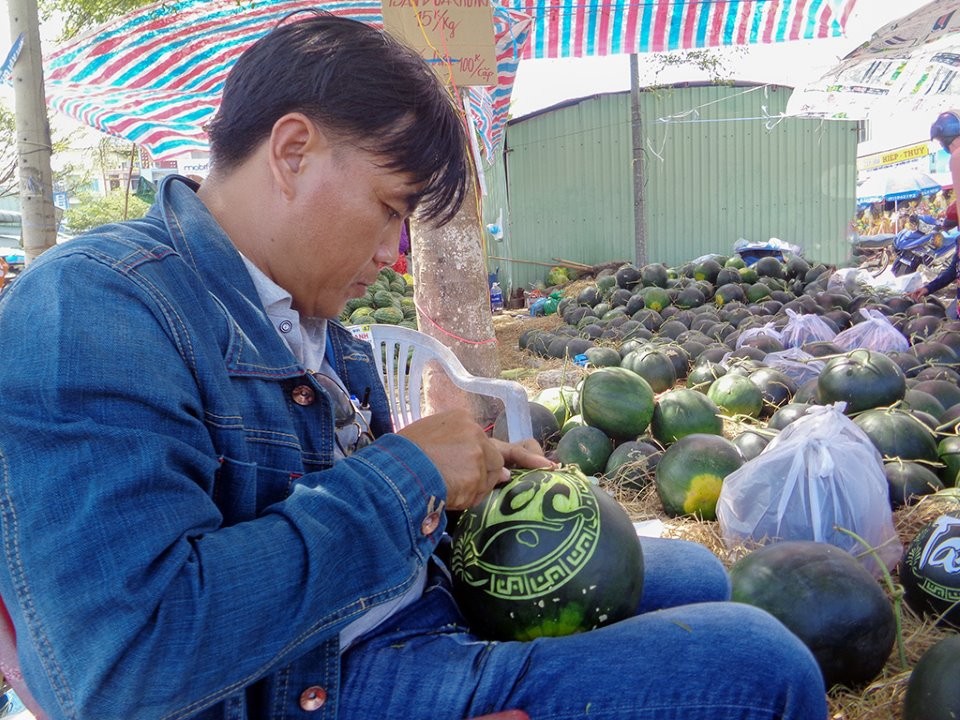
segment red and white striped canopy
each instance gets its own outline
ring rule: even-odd
[[[207,147],[203,127],[216,111],[219,94],[234,58],[291,11],[314,7],[376,25],[383,25],[380,0],[256,0],[240,3],[235,0],[169,0],[132,12],[53,50],[45,58],[45,81],[49,104],[57,111],[101,131],[137,143],[156,160]],[[498,145],[508,113],[517,65],[521,58],[573,57],[839,37],[857,0],[492,0],[498,63],[496,86],[470,88],[468,105],[488,158]]]

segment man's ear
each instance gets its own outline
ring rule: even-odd
[[[296,193],[297,179],[302,178],[311,155],[323,151],[327,146],[327,138],[320,128],[305,115],[297,111],[283,116],[275,122],[269,140],[269,162],[272,175],[283,193],[289,197]]]

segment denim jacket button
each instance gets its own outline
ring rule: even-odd
[[[311,712],[319,709],[325,704],[327,697],[327,693],[324,688],[317,686],[312,686],[304,690],[300,697],[300,707],[305,711]]]
[[[315,400],[315,393],[313,389],[306,385],[299,385],[294,388],[291,393],[292,398],[295,403],[302,406],[306,406],[312,404]]]
[[[428,536],[438,529],[440,522],[440,512],[435,511],[428,514],[423,520],[421,524],[421,532],[424,536]]]

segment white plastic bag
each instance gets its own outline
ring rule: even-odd
[[[786,348],[799,347],[807,343],[822,341],[831,341],[837,333],[817,314],[800,314],[787,307],[785,312],[789,319],[780,333],[780,338]]]
[[[732,549],[747,541],[762,542],[792,540],[809,540],[833,544],[858,557],[876,577],[882,572],[874,558],[858,540],[840,529],[853,532],[874,549],[887,569],[893,569],[901,557],[902,546],[894,526],[887,482],[880,454],[865,433],[843,413],[844,402],[828,406],[817,406],[784,428],[760,454],[723,479],[717,507],[717,516],[725,544]]]
[[[824,367],[826,362],[804,351],[798,347],[791,347],[782,351],[767,353],[762,363],[769,367],[774,368],[782,372],[792,379],[799,386],[812,379],[817,378]]]
[[[842,331],[835,336],[832,342],[845,351],[861,348],[883,352],[897,351],[902,352],[909,349],[909,341],[880,311],[862,307],[859,312],[866,319]]]
[[[753,337],[764,336],[768,336],[780,341],[780,333],[776,328],[775,323],[771,321],[759,327],[751,327],[746,329],[737,337],[736,344],[737,349],[743,346],[746,340]]]

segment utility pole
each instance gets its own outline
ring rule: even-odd
[[[632,160],[633,178],[635,234],[635,262],[639,267],[648,263],[647,232],[645,208],[645,184],[642,119],[640,108],[640,94],[638,57],[637,53],[631,53],[630,58],[631,88],[630,94],[631,100]]]
[[[22,233],[26,265],[56,243],[56,221],[53,200],[50,129],[46,108],[37,0],[8,0],[11,37],[15,39],[22,33],[24,37],[23,47],[12,73],[14,91]]]

